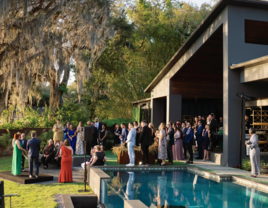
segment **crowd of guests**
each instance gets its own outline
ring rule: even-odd
[[[203,161],[209,160],[209,152],[212,135],[216,133],[218,130],[223,128],[223,120],[221,116],[218,123],[213,113],[208,116],[206,121],[204,117],[200,116],[195,117],[195,121],[192,126],[190,121],[186,121],[182,123],[178,120],[175,124],[171,121],[166,124],[165,123],[161,123],[157,131],[153,124],[149,123],[145,120],[138,124],[136,121],[133,123],[129,123],[128,126],[123,123],[119,126],[119,124],[116,124],[114,132],[114,146],[125,144],[127,145],[130,162],[127,166],[134,166],[135,156],[134,146],[140,146],[143,154],[142,159],[142,166],[149,166],[149,146],[155,142],[158,147],[158,161],[162,166],[166,164],[166,160],[168,160],[168,164],[173,164],[173,160],[183,160],[187,159],[187,151],[189,155],[187,163],[193,163],[193,146],[195,143],[198,148],[198,157],[195,159],[203,159]]]

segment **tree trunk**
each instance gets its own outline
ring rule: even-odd
[[[54,79],[50,81],[50,97],[49,99],[50,103],[49,101],[50,105],[49,103],[50,108],[54,108],[56,112],[58,106],[59,107],[60,107],[61,91],[60,93],[59,86],[56,85],[56,80]]]

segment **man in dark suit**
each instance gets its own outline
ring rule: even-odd
[[[247,129],[247,130],[251,127],[249,117],[248,115],[245,115],[245,126]]]
[[[55,155],[54,151],[55,145],[54,147],[53,141],[51,138],[49,141],[49,145],[46,145],[43,152],[43,157],[42,155],[41,160],[43,164],[43,168],[46,169],[48,168],[48,163],[54,159]]]
[[[38,178],[39,170],[39,163],[38,163],[40,147],[40,141],[36,139],[36,132],[33,132],[31,133],[32,139],[29,140],[27,144],[28,157],[29,161],[29,169],[30,167],[29,177],[32,178],[33,168],[33,159],[35,162],[36,171],[35,173],[35,177]]]
[[[91,138],[92,138],[91,142],[87,142],[86,145],[86,151],[89,156],[91,154],[91,150],[96,144],[97,146],[98,131],[96,127],[92,125],[92,122],[90,121],[88,121],[87,125],[88,123],[88,125],[91,129],[91,135],[92,133]]]
[[[173,164],[173,158],[172,145],[174,145],[174,129],[172,127],[172,122],[170,121],[171,122],[167,123],[168,132],[167,133],[167,137],[168,139],[169,137],[167,150],[169,162],[167,163],[169,164]]]
[[[152,135],[152,133],[151,129],[147,126],[147,122],[145,120],[141,122],[142,129],[140,134],[139,143],[141,145],[142,153],[143,151],[142,160],[142,164],[143,162],[142,166],[144,166],[145,162],[145,157],[146,159],[147,165],[145,166],[149,166],[149,141]]]
[[[185,142],[184,138],[186,134],[187,130],[185,123],[183,123],[181,124],[182,128],[183,138],[183,144],[184,154],[185,160],[187,157],[187,146]]]
[[[121,125],[122,130],[121,135],[120,137],[119,137],[121,141],[121,145],[123,142],[124,144],[127,139],[128,133],[128,129],[127,129],[125,124],[123,122]]]
[[[220,117],[219,120],[218,125],[218,129],[224,128],[223,127],[223,117]]]
[[[95,126],[97,129],[97,136],[102,129],[102,124],[103,123],[99,122],[98,118],[95,118]]]
[[[202,152],[203,150],[202,145],[203,137],[202,139],[202,134],[203,130],[202,123],[201,121],[198,121],[198,127],[195,133],[196,139],[198,146],[198,150],[199,154],[197,158],[195,159],[202,159]]]
[[[215,118],[214,119],[214,115],[213,112],[210,116],[209,114],[210,123],[209,121],[210,126],[210,130],[212,133],[216,133],[217,126],[217,122]]]
[[[193,153],[192,146],[194,134],[193,130],[191,126],[191,124],[189,121],[187,124],[187,131],[185,137],[185,139],[184,139],[187,146],[187,150],[188,150],[190,157],[188,162],[187,160],[187,163],[191,163],[192,165],[193,161]]]
[[[199,114],[198,119],[198,121],[201,121],[202,125],[202,126],[204,129],[206,124],[205,120],[202,120],[202,118]]]
[[[22,132],[20,141],[22,145],[22,147],[25,151],[27,147],[27,140],[25,138],[25,134],[23,133]],[[22,156],[21,167],[21,171],[25,172],[24,171],[24,166],[25,158],[26,157]]]

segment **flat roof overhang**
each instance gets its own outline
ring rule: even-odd
[[[268,2],[266,1],[254,0],[220,0],[209,14],[202,22],[198,27],[183,45],[175,54],[153,80],[148,86],[145,90],[145,93],[150,93],[153,89],[161,80],[168,72],[177,62],[191,46],[199,37],[210,25],[214,20],[223,10],[227,5],[233,5],[237,6],[255,8],[264,9],[268,9]]]
[[[230,66],[230,69],[233,70],[240,70],[240,83],[246,83],[256,81],[264,81],[264,82],[268,81],[268,56],[263,56],[265,57],[262,57],[244,62]]]

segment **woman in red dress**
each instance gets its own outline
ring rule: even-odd
[[[58,183],[59,182],[71,182],[73,181],[72,172],[72,160],[73,150],[68,139],[67,138],[64,142],[64,146],[62,146],[60,150],[60,154],[62,159],[61,160],[61,169],[59,179]]]

